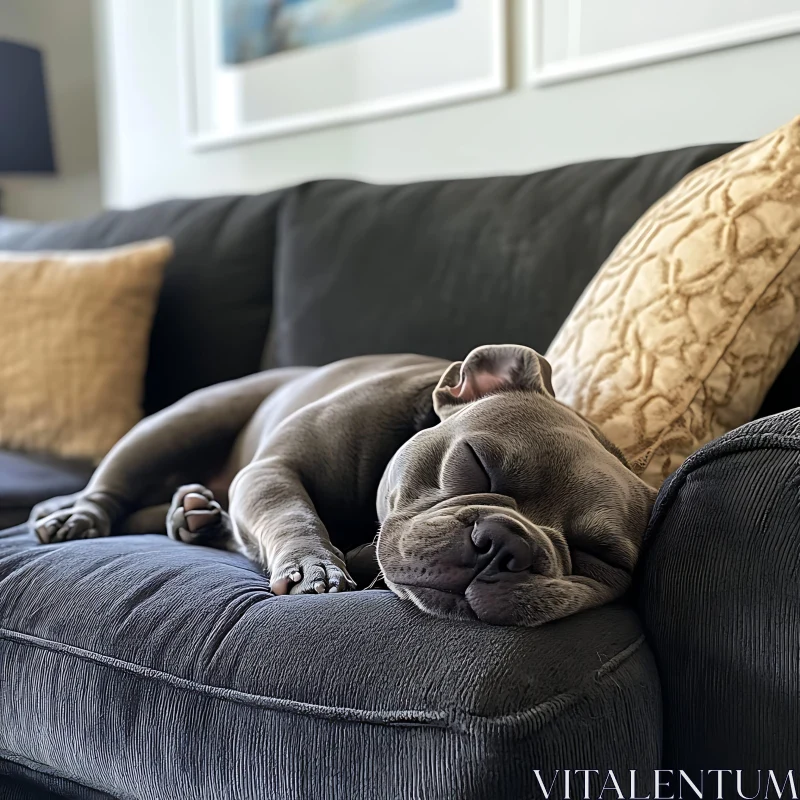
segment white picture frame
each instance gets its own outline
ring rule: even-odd
[[[565,57],[548,62],[545,58],[544,25],[545,0],[526,0],[527,62],[527,81],[529,85],[541,87],[610,73],[767,40],[800,34],[800,9],[786,13],[771,13],[766,9],[762,17],[745,22],[712,26],[692,32],[592,53],[582,53],[581,48],[581,27],[584,5],[582,0],[562,0],[567,12],[563,46]]]
[[[342,124],[368,120],[485,97],[504,91],[508,86],[506,40],[506,0],[458,0],[455,9],[338,42],[294,50],[232,67],[221,62],[221,30],[215,30],[214,7],[221,0],[179,0],[179,48],[181,91],[185,137],[190,149],[206,150]],[[338,94],[343,101],[314,108],[314,75],[327,75],[331,85],[322,102]],[[284,92],[275,102],[275,86],[295,85],[304,96],[294,101]],[[356,82],[343,66],[355,64],[361,72]],[[411,67],[406,73],[391,65],[402,62],[405,54]],[[246,94],[248,106],[246,115],[235,105]],[[271,111],[251,108],[262,104]]]

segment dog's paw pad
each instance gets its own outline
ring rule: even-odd
[[[207,527],[217,524],[222,513],[221,508],[217,502],[197,493],[188,493],[183,500],[183,508],[186,525],[190,533],[196,533]]]
[[[175,494],[167,518],[167,533],[172,538],[186,543],[197,544],[219,545],[227,539],[231,532],[229,518],[215,500],[212,492],[199,484],[191,484],[180,488]]]

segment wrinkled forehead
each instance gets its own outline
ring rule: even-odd
[[[608,453],[594,437],[586,423],[569,409],[545,397],[528,393],[506,393],[491,396],[470,404],[432,428],[419,432],[396,455],[396,468],[401,469],[412,467],[416,461],[429,466],[445,457],[451,447],[466,441],[483,457],[491,461],[486,466],[505,467],[517,471],[536,466],[547,468],[555,461],[562,470],[572,466],[578,467],[589,451]]]
[[[509,392],[493,395],[464,407],[462,411],[446,420],[437,427],[446,436],[465,436],[482,438],[485,442],[527,453],[538,448],[531,448],[532,444],[549,444],[553,438],[566,436],[570,439],[577,437],[586,442],[590,431],[585,422],[567,407],[540,393]]]

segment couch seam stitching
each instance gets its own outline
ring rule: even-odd
[[[565,692],[554,696],[532,708],[519,714],[495,718],[491,721],[498,725],[513,724],[519,720],[526,722],[534,721],[540,716],[540,725],[536,728],[536,732],[540,733],[550,725],[560,716],[580,702],[586,696],[585,687],[592,683],[600,683],[607,677],[613,674],[646,644],[646,634],[641,634],[638,638],[606,662],[596,671],[582,681],[576,688],[576,692]],[[558,705],[558,701],[563,698],[563,705]]]
[[[184,691],[259,709],[290,713],[326,720],[404,727],[430,727],[460,732],[469,731],[474,722],[503,727],[531,720],[547,711],[562,698],[569,698],[569,706],[585,695],[582,689],[614,672],[641,648],[645,641],[644,633],[619,651],[581,681],[572,692],[565,692],[549,697],[530,708],[504,715],[486,716],[459,709],[440,712],[405,710],[390,712],[377,712],[361,709],[320,706],[305,702],[251,694],[237,690],[204,684],[141,665],[6,628],[0,628],[0,638],[23,646],[39,648],[51,653],[66,655],[101,666],[122,671]]]

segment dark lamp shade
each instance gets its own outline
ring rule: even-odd
[[[28,172],[53,173],[55,169],[42,55],[38,49],[16,43],[0,40],[0,173],[24,173]]]

